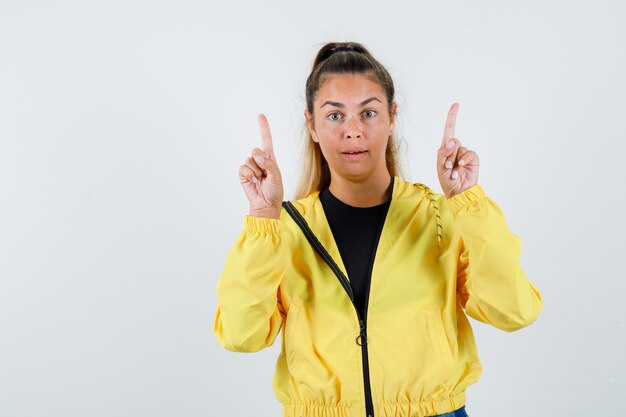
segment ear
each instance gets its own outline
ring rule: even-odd
[[[397,110],[397,103],[394,101],[393,101],[391,106],[390,125],[390,130],[392,130],[394,126],[396,118]]]
[[[304,112],[305,117],[307,125],[307,127],[313,139],[313,141],[318,142],[316,133],[314,127],[313,117],[309,111],[305,109]]]

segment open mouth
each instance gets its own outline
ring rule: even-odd
[[[343,158],[349,161],[361,161],[365,159],[368,152],[367,150],[362,150],[360,151],[356,151],[342,152]]]

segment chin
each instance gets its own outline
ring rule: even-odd
[[[347,169],[337,172],[338,175],[347,180],[355,182],[361,182],[366,180],[374,174],[374,171],[365,169],[362,167],[353,167],[357,169]]]

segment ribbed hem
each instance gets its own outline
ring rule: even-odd
[[[483,189],[478,183],[468,189],[452,197],[447,199],[447,201],[453,213],[456,214],[470,207],[481,199],[486,198],[486,195]]]
[[[380,405],[376,417],[387,417],[406,416],[419,417],[432,416],[449,413],[458,409],[464,406],[466,400],[465,391],[458,394],[447,398],[421,402],[386,402]]]
[[[465,405],[466,399],[465,391],[455,395],[441,399],[435,399],[428,401],[395,401],[379,402],[374,404],[374,415],[377,417],[396,417],[400,416],[423,417],[444,414],[457,410]],[[332,404],[301,403],[291,404],[285,404],[283,408],[283,417],[363,417],[365,414],[365,405],[348,406]]]
[[[288,404],[283,406],[283,417],[363,417],[365,414],[365,406],[355,406],[329,405],[324,405],[301,403],[296,404]]]
[[[280,230],[281,219],[264,218],[246,215],[244,219],[244,228],[246,231],[253,232],[271,234],[278,234]]]

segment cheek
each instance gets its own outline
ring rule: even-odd
[[[334,140],[327,135],[319,138],[319,145],[322,152],[326,159],[339,152],[340,147],[339,142]]]
[[[317,132],[320,137],[325,137],[332,138],[338,135],[341,131],[337,123],[326,122],[322,122],[317,125]]]
[[[384,121],[381,121],[377,123],[373,126],[373,128],[375,130],[377,137],[378,135],[383,136],[389,136],[390,126],[389,120],[385,119]]]
[[[372,138],[377,146],[384,149],[387,145],[389,139],[390,133],[390,127],[387,125],[381,124],[372,128],[370,132]]]
[[[336,129],[332,129],[325,126],[318,126],[317,131],[318,142],[320,147],[324,153],[334,151],[332,150],[340,147],[341,143],[341,132]]]

